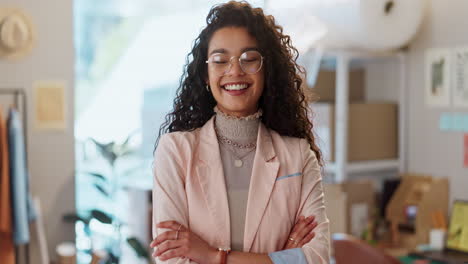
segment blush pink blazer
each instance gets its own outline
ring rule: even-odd
[[[254,159],[248,197],[244,238],[244,252],[261,253],[268,253],[281,250],[287,240],[291,230],[300,215],[308,216],[315,215],[318,225],[315,229],[316,236],[302,248],[308,262],[312,264],[329,263],[330,244],[329,235],[329,223],[325,211],[320,169],[314,152],[310,150],[308,143],[305,139],[282,136],[261,124],[258,131],[257,148]],[[190,132],[176,132],[163,135],[155,152],[153,200],[153,238],[167,230],[155,228],[156,223],[169,220],[175,220],[187,227],[202,238],[213,247],[230,247],[230,220],[226,188],[218,142],[214,128],[214,118],[212,118],[202,127]],[[156,258],[157,263],[190,263],[188,259],[175,258],[164,262]]]

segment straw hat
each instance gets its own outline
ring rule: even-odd
[[[19,9],[13,8],[0,8],[0,58],[15,59],[20,58],[28,54],[31,50],[34,44],[35,36],[34,28],[31,21],[27,15]]]

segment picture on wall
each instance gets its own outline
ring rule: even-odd
[[[446,49],[429,49],[426,53],[426,63],[425,67],[426,75],[426,104],[431,107],[441,107],[450,105],[450,71],[451,61],[450,50]]]
[[[49,130],[64,131],[66,128],[67,119],[66,118],[66,111],[67,107],[66,102],[66,96],[65,81],[35,81],[33,85],[35,109],[34,121],[36,129],[45,130]]]
[[[452,91],[453,97],[453,105],[456,107],[468,107],[468,47],[464,47],[466,48],[461,48],[455,49],[453,54],[454,62],[454,83]]]

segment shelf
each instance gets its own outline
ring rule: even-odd
[[[335,103],[335,133],[334,137],[335,141],[334,149],[332,150],[335,154],[335,162],[324,167],[324,173],[333,174],[336,182],[343,182],[347,180],[347,175],[352,173],[391,170],[396,170],[400,172],[405,172],[407,167],[406,161],[407,159],[406,139],[408,122],[407,115],[408,93],[406,86],[406,56],[404,51],[375,52],[359,50],[342,49],[338,49],[327,47],[318,47],[311,49],[313,56],[309,66],[308,82],[314,84],[317,78],[323,59],[333,57],[336,59],[335,66],[336,70],[335,91],[336,96]],[[349,92],[349,72],[353,60],[359,60],[382,59],[397,58],[400,65],[400,69],[398,113],[398,150],[399,148],[398,158],[393,160],[382,160],[348,163],[346,153],[348,153],[348,140],[347,136],[348,126]]]
[[[377,171],[394,170],[398,170],[401,162],[397,159],[392,160],[374,160],[370,161],[352,162],[346,164],[345,171],[348,173],[371,172]],[[324,166],[324,173],[336,173],[336,163],[330,163]]]
[[[345,56],[351,59],[368,59],[391,58],[398,58],[406,53],[403,51],[371,51],[352,49],[344,49],[322,48],[317,48],[315,49],[311,49],[312,52],[316,52],[321,53],[322,57],[328,58],[332,57],[335,58],[341,56]]]

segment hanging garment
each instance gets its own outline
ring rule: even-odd
[[[13,236],[15,244],[19,245],[28,243],[30,239],[29,221],[34,220],[36,216],[34,209],[32,205],[32,200],[29,191],[29,178],[26,161],[26,153],[23,130],[20,115],[17,110],[11,108],[9,112],[8,121],[8,140],[10,159],[10,170],[13,213]]]
[[[10,184],[9,159],[8,146],[7,127],[6,122],[0,109],[0,263],[5,264],[15,264],[15,249],[13,241],[13,235],[11,199]]]

